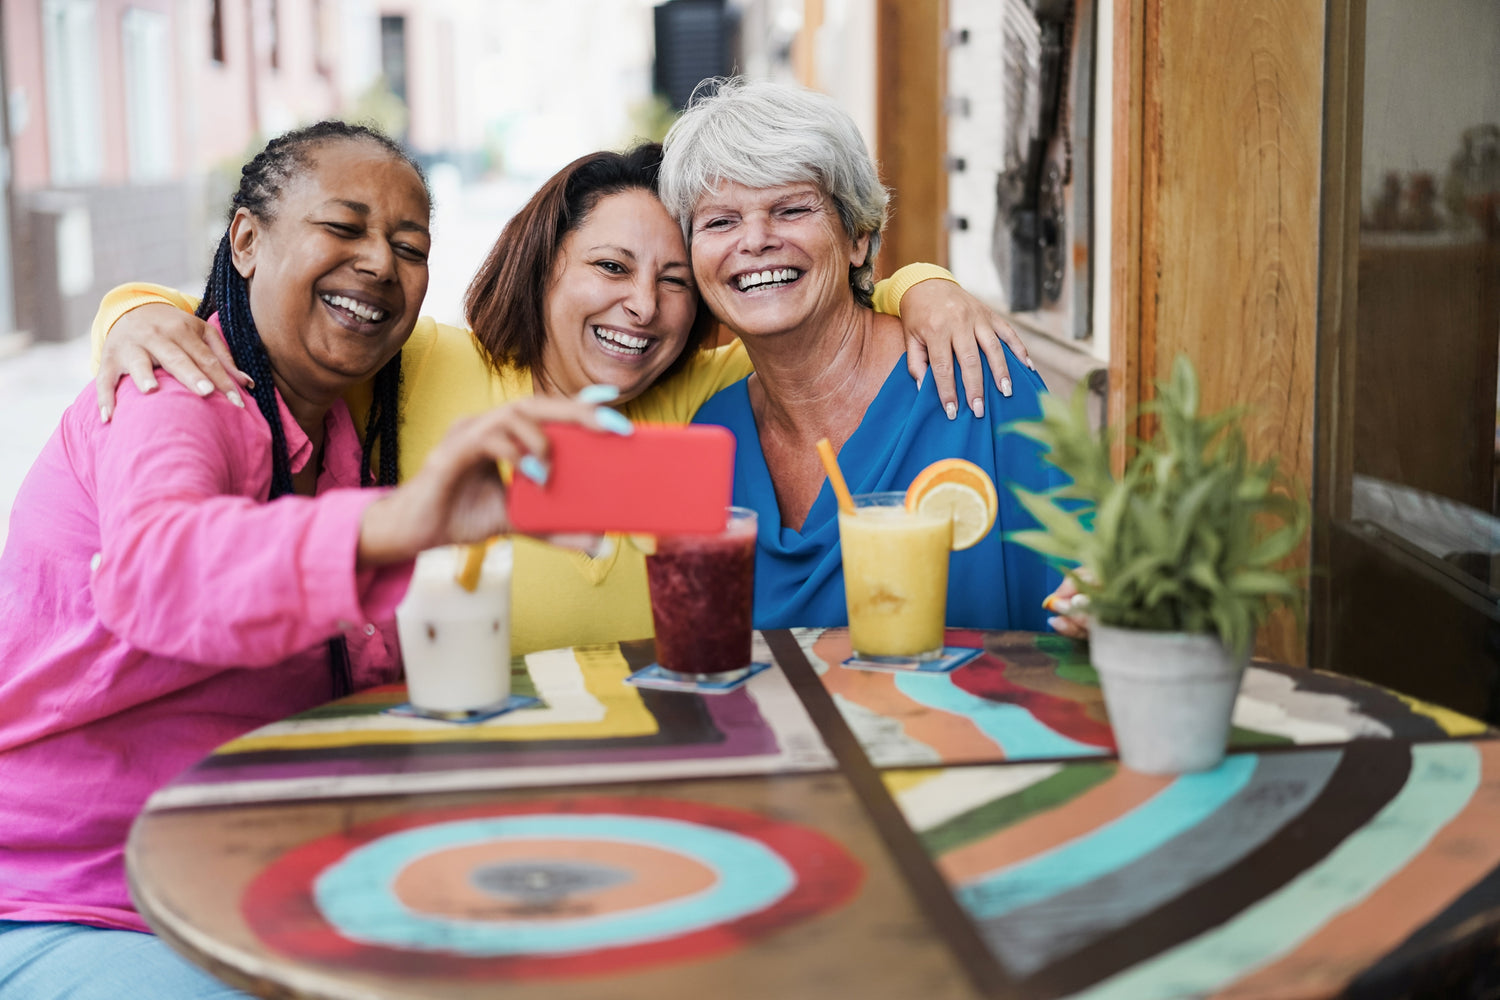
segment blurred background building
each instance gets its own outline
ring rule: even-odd
[[[1369,677],[1500,722],[1500,58],[1500,4],[1493,0],[1245,0],[1175,4],[1172,0],[90,0],[0,0],[0,504],[7,505],[27,465],[86,376],[84,335],[102,292],[128,278],[199,288],[242,160],[271,134],[327,115],[373,120],[405,139],[429,168],[436,198],[429,314],[460,322],[462,290],[502,224],[543,177],[582,152],[661,135],[700,79],[728,72],[796,82],[831,93],[858,121],[895,193],[880,263],[940,262],[1020,326],[1054,393],[1082,383],[1097,393],[1096,414],[1126,433],[1144,429],[1132,413],[1181,352],[1198,362],[1206,406],[1245,405],[1256,455],[1277,455],[1311,493],[1317,524],[1308,550],[1310,616],[1263,629],[1261,652]]]
[[[732,72],[798,82],[830,92],[853,114],[878,155],[879,55],[877,0],[402,0],[0,0],[7,196],[0,231],[0,325],[37,341],[80,337],[104,290],[133,277],[195,288],[222,228],[224,204],[243,160],[270,135],[325,116],[372,120],[406,140],[432,172],[440,223],[474,214],[463,206],[477,198],[491,224],[547,174],[581,152],[661,133],[701,79]],[[920,213],[933,215],[945,236],[919,255],[948,262],[974,290],[1031,318],[1061,341],[1091,346],[1090,169],[1095,18],[1093,0],[1032,6],[1025,0],[952,0],[949,36],[935,40],[948,55],[948,103],[925,112],[947,149],[921,149],[952,178],[943,208],[897,193],[896,226]],[[433,291],[452,299],[484,249],[477,235],[438,242],[445,274]],[[1012,239],[1010,208],[1027,213],[1030,237]],[[1070,384],[1098,359],[1081,357],[1065,369]],[[428,306],[456,319],[451,300]]]
[[[102,291],[129,277],[195,285],[223,225],[222,209],[244,159],[269,136],[306,122],[332,116],[374,121],[410,143],[449,193],[459,183],[506,171],[523,176],[541,174],[577,151],[629,138],[631,107],[650,98],[651,6],[643,0],[568,0],[544,5],[486,0],[6,0],[0,5],[9,171],[10,247],[11,294],[0,296],[0,318],[42,340],[75,337],[85,330]],[[566,51],[567,73],[558,73],[558,51]],[[564,26],[570,39],[557,48]]]

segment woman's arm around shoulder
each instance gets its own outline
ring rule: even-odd
[[[1023,341],[1007,319],[961,286],[948,270],[932,264],[911,262],[875,286],[873,302],[877,311],[900,317],[906,339],[908,371],[920,384],[930,368],[942,407],[951,421],[961,409],[958,393],[961,389],[963,404],[979,418],[986,385],[982,361],[987,361],[993,383],[1004,396],[1011,393],[1011,362],[1018,360],[1027,368],[1034,369]],[[959,377],[955,384],[955,367]]]
[[[237,405],[244,405],[238,387],[253,387],[253,381],[235,366],[231,353],[221,337],[194,314],[200,300],[167,287],[148,283],[133,283],[114,287],[103,299],[91,328],[92,362],[96,372],[96,398],[102,422],[109,422],[114,411],[116,385],[127,374],[143,394],[157,389],[155,370],[158,366],[201,396],[218,390]]]

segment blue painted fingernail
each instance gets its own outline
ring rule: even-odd
[[[586,387],[579,392],[577,396],[578,401],[590,404],[599,404],[611,402],[619,397],[620,391],[616,386],[605,384],[595,384]]]
[[[519,471],[538,485],[544,486],[548,481],[550,474],[550,466],[535,455],[529,454],[521,458],[517,465]]]
[[[621,413],[606,407],[599,407],[594,411],[595,421],[601,429],[623,436],[633,435],[634,427],[631,421]]]

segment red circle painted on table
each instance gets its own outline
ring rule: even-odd
[[[405,977],[443,976],[480,980],[570,978],[601,974],[714,955],[840,907],[854,897],[863,879],[864,869],[843,846],[816,830],[744,810],[673,799],[599,796],[499,803],[407,813],[382,819],[313,841],[284,854],[256,876],[242,898],[241,908],[248,925],[265,945],[288,957],[323,965]],[[664,939],[563,955],[517,955],[476,957],[447,952],[409,950],[354,941],[344,936],[319,912],[312,889],[319,874],[349,853],[380,838],[419,827],[468,819],[531,815],[627,815],[678,820],[717,828],[757,841],[775,853],[795,874],[795,884],[787,895],[761,910]]]

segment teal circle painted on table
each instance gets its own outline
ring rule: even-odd
[[[783,859],[759,841],[718,828],[675,820],[623,815],[521,815],[440,823],[392,834],[354,850],[317,875],[313,897],[326,920],[352,941],[418,950],[449,951],[473,957],[578,953],[664,939],[739,918],[772,905],[792,891],[797,877]],[[484,921],[419,913],[404,905],[392,891],[396,875],[409,864],[441,851],[499,841],[541,838],[578,842],[623,843],[678,853],[713,870],[718,878],[710,888],[674,900],[597,916],[567,919]]]

